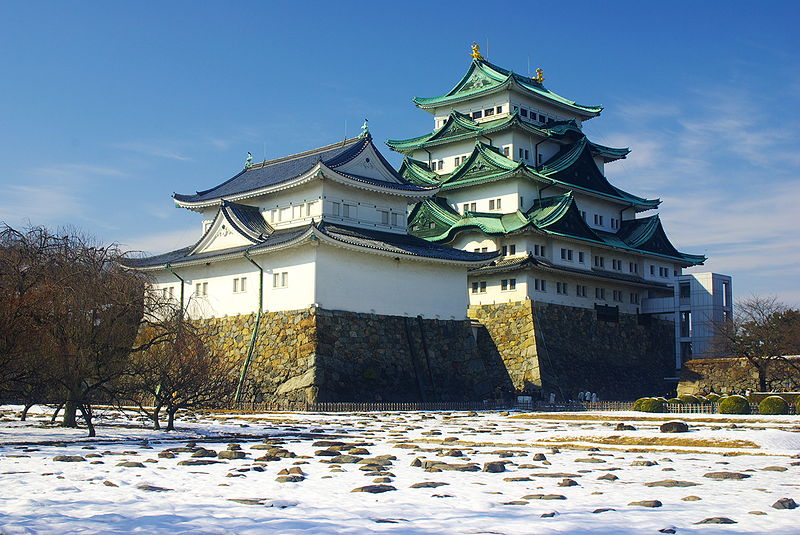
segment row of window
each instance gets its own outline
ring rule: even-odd
[[[471,284],[471,293],[475,294],[486,293],[487,289],[487,281],[478,281]],[[515,290],[516,286],[516,279],[501,279],[501,291],[508,291]],[[569,284],[561,281],[556,281],[556,293],[562,295],[569,295]],[[534,290],[542,292],[547,292],[547,280],[534,278]],[[575,284],[575,295],[578,297],[587,297],[588,287],[580,284]],[[620,290],[612,290],[612,301],[620,303],[624,301],[624,292]],[[606,300],[606,289],[601,287],[595,287],[595,299],[602,300]],[[629,292],[629,303],[638,305],[640,301],[639,293],[635,292]]]
[[[593,214],[593,220],[595,226],[604,226],[605,222],[604,215],[600,214]],[[620,229],[620,219],[616,218],[610,218],[610,225],[611,229],[616,230]],[[587,215],[585,211],[580,211],[581,215],[585,222],[587,220]]]
[[[521,117],[529,120],[541,123],[547,123],[556,120],[543,114],[537,112],[537,111],[519,107],[514,105],[514,111],[518,113]]]
[[[574,250],[565,248],[561,248],[561,259],[567,261],[573,261],[574,256],[573,255]],[[578,251],[577,258],[578,263],[585,263],[585,253],[582,251]]]
[[[503,113],[503,105],[500,106],[492,107],[477,111],[471,113],[471,117],[474,119],[479,119],[479,118],[492,116],[495,114],[499,114]]]
[[[289,221],[311,216],[316,201],[309,202],[286,207],[271,209],[270,212],[270,223],[277,223]]]

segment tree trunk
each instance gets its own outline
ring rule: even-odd
[[[96,433],[95,428],[92,422],[92,414],[91,407],[87,405],[81,404],[79,407],[85,421],[88,429],[88,437],[95,437]]]
[[[30,409],[33,405],[33,403],[28,403],[26,404],[25,404],[20,416],[20,421],[26,421],[27,415]]]
[[[179,409],[170,407],[169,409],[168,407],[168,420],[167,427],[164,429],[167,431],[174,431],[174,423],[175,413]]]
[[[154,424],[154,429],[156,430],[160,430],[161,428],[159,418],[161,407],[160,405],[155,405],[153,409],[152,415],[152,419]]]
[[[61,404],[57,405],[57,406],[51,418],[50,424],[55,423],[58,417],[59,412],[60,412],[64,405],[62,402]]]
[[[74,428],[77,427],[77,421],[76,417],[77,413],[78,405],[75,401],[71,400],[67,400],[64,404],[64,413],[62,422],[62,426]]]

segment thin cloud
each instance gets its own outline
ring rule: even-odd
[[[117,149],[125,151],[132,152],[147,156],[161,158],[170,159],[178,161],[192,161],[192,158],[186,155],[174,147],[170,147],[171,142],[151,142],[131,141],[131,142],[112,143],[110,146]]]

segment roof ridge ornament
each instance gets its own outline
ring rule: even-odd
[[[245,164],[245,168],[250,168],[253,164],[253,157],[252,155],[248,150],[247,155],[247,156]]]
[[[537,76],[532,78],[533,81],[540,84],[545,80],[544,76],[544,72],[542,68],[537,68],[536,70]]]
[[[483,56],[481,55],[480,51],[480,47],[475,40],[473,43],[471,47],[472,52],[471,53],[471,57],[476,60],[483,61],[485,61]]]
[[[369,136],[369,134],[368,119],[365,118],[363,123],[361,127],[361,132],[358,137],[361,138],[365,138]]]

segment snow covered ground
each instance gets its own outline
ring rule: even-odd
[[[85,430],[69,430],[51,426],[45,408],[35,408],[27,423],[14,420],[15,407],[0,407],[0,533],[201,533],[360,534],[364,533],[427,534],[534,534],[749,533],[800,534],[800,510],[772,508],[781,497],[800,501],[800,421],[794,416],[756,416],[680,415],[692,430],[679,434],[662,434],[657,427],[670,418],[631,412],[526,414],[447,412],[332,414],[307,413],[207,414],[182,418],[175,433],[149,430],[135,416],[106,411],[94,439],[85,438]],[[636,429],[615,429],[623,421]],[[709,519],[728,523],[697,523]]]

